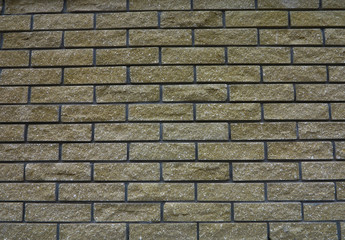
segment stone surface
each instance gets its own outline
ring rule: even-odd
[[[294,11],[296,12],[291,12],[291,25],[294,27],[321,27],[344,26],[345,24],[345,11]]]
[[[301,84],[297,86],[296,85],[296,90],[297,100],[302,101],[344,101],[345,99],[345,85],[340,84],[324,85],[317,85],[317,86],[309,84]]]
[[[0,205],[0,221],[5,222],[17,222],[22,221],[23,211],[23,203],[11,203],[1,202]]]
[[[139,121],[137,120],[144,121],[184,121],[193,120],[193,108],[192,104],[134,104],[129,106],[129,120],[132,121]]]
[[[93,49],[60,49],[58,50],[36,50],[32,52],[32,65],[35,66],[71,66],[86,65],[90,66],[93,62]]]
[[[318,221],[337,220],[343,220],[345,217],[345,203],[341,202],[337,203],[308,203],[304,204],[304,217],[306,221]]]
[[[131,80],[132,83],[166,83],[193,82],[193,67],[189,66],[144,66],[146,67],[140,66],[135,66],[130,68]]]
[[[119,65],[142,64],[153,64],[158,63],[158,48],[129,48],[107,49],[98,49],[96,53],[96,59],[97,65]]]
[[[246,82],[260,82],[260,68],[256,66],[196,66],[197,78],[197,82],[228,82],[232,83],[233,82],[239,83]]]
[[[336,159],[343,160],[341,159],[345,159],[345,142],[336,142],[335,144],[336,152],[335,150]]]
[[[57,122],[58,120],[58,106],[54,106],[34,105],[36,106],[30,105],[18,105],[16,106],[0,106],[0,112],[3,114],[0,114],[0,122]]]
[[[0,142],[4,142],[9,141],[13,142],[14,141],[24,141],[24,125],[11,125],[3,124],[5,125],[0,125]]]
[[[293,59],[294,63],[302,63],[306,64],[310,63],[315,64],[344,64],[345,62],[345,49],[341,47],[307,47],[298,47],[294,48],[294,52]],[[345,23],[345,18],[344,21]]]
[[[0,197],[1,201],[55,201],[55,184],[51,183],[0,183]]]
[[[152,85],[148,86],[144,85],[120,85],[116,86],[96,86],[96,99],[98,103],[126,102],[155,102],[159,101],[160,95],[160,90],[158,85]]]
[[[294,101],[294,92],[293,85],[289,84],[276,84],[272,85],[268,84],[250,84],[252,85],[246,84],[241,85],[229,85],[230,93],[230,101],[246,102],[247,101]]]
[[[177,48],[173,48],[164,47],[162,50],[162,63],[165,64],[220,64],[225,62],[225,54],[223,48],[215,47],[211,47],[189,48],[183,48],[179,47]]]
[[[44,31],[40,32],[31,32],[9,33],[5,33],[3,36],[3,48],[56,48],[60,47],[61,44],[62,34],[61,32],[55,32]]]
[[[263,78],[264,82],[325,82],[327,79],[326,72],[326,68],[322,66],[263,66]]]
[[[169,11],[161,13],[161,27],[165,28],[188,27],[222,27],[222,13],[219,11],[196,11],[192,12],[180,11],[174,11],[168,12]]]
[[[344,9],[345,7],[345,2],[344,2],[341,0],[323,0],[323,8],[338,9]]]
[[[345,137],[345,127],[344,123],[338,122],[327,123],[325,122],[301,122],[303,123],[299,123],[299,135],[301,139],[344,139]]]
[[[14,14],[33,13],[37,13],[48,12],[46,13],[61,12],[63,9],[63,0],[57,0],[53,1],[45,0],[13,0],[6,2],[5,9],[5,13],[8,14]]]
[[[337,194],[337,199],[340,200],[344,200],[345,198],[345,182],[337,182],[336,188]]]
[[[22,181],[24,178],[24,165],[22,164],[0,164],[0,181]]]
[[[34,69],[3,69],[1,74],[0,85],[36,85],[55,84],[59,84],[61,81],[61,70],[59,69],[42,69],[36,68]]]
[[[281,11],[226,11],[226,27],[284,27],[288,26],[288,16],[287,12]]]
[[[344,162],[303,162],[302,165],[302,178],[305,180],[329,180],[342,179],[344,176],[345,166]]]
[[[173,2],[172,2],[168,0],[129,0],[129,9],[132,10],[186,10],[190,9],[190,2],[187,0],[177,0]]]
[[[126,81],[126,67],[96,67],[98,68],[92,67],[88,68],[82,67],[84,68],[66,68],[64,71],[64,84],[120,84],[124,84]]]
[[[126,46],[126,30],[89,30],[87,31],[66,31],[64,37],[64,45],[67,47],[107,47],[122,46]]]
[[[323,43],[322,34],[320,30],[316,29],[264,29],[260,31],[260,44],[265,45],[320,45]]]
[[[117,224],[60,224],[60,240],[77,239],[100,240],[104,240],[109,239],[110,236],[116,236],[117,239],[125,239],[126,233],[126,228],[125,224],[115,223]]]
[[[38,14],[34,16],[34,22],[33,26],[34,30],[55,30],[62,29],[60,30],[77,29],[92,29],[93,27],[94,14]]]
[[[158,27],[157,14],[156,12],[121,12],[119,13],[101,13],[97,14],[97,18],[96,27],[98,29],[123,28],[145,28]]]
[[[2,153],[0,156],[0,161],[31,161],[54,160],[58,160],[58,144],[0,144],[0,152]]]
[[[255,47],[257,48],[251,47],[228,47],[228,58],[229,63],[234,64],[270,64],[289,63],[291,62],[290,55],[290,49],[286,47]]]
[[[307,9],[315,9],[319,8],[319,1],[317,0],[310,0],[308,1],[300,0],[260,0],[258,1],[258,5],[259,9]]]
[[[3,223],[1,224],[0,225],[0,234],[4,239],[11,240],[39,240],[43,239],[48,240],[55,240],[56,238],[56,232],[57,232],[56,228],[57,228],[55,224],[43,224],[21,223]]]
[[[193,5],[194,9],[254,9],[255,5],[253,0],[222,0],[211,2],[207,0],[194,0]]]
[[[125,105],[100,105],[102,106],[96,105],[67,105],[63,106],[62,105],[61,120],[63,122],[100,122],[121,121],[125,121]]]
[[[257,29],[197,29],[194,31],[195,35],[195,44],[198,45],[257,45]]]
[[[192,34],[191,30],[183,29],[179,30],[171,29],[149,29],[145,30],[129,30],[129,44],[133,46],[147,46],[176,45],[192,45]]]
[[[28,88],[26,87],[0,87],[0,103],[2,104],[23,103],[27,103],[28,101]]]
[[[29,66],[29,52],[25,50],[10,50],[6,51],[1,51],[0,54],[0,67],[25,67]]]
[[[90,0],[69,0],[71,1],[67,1],[67,11],[72,12],[96,11],[125,11],[126,9],[126,1],[124,0],[117,1],[107,0],[100,0],[96,1]]]
[[[344,75],[345,73],[345,67],[343,66],[330,66],[329,69],[329,78],[330,82],[341,82],[345,81]]]
[[[31,93],[31,101],[35,103],[67,103],[80,102],[84,102],[93,103],[93,87],[89,86],[54,86],[52,87],[33,87]]]
[[[329,45],[344,45],[345,43],[345,29],[326,29],[325,32],[326,44]]]
[[[0,17],[0,31],[21,31],[30,30],[31,17],[28,15],[3,15],[1,16]]]

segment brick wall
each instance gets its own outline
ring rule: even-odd
[[[0,28],[1,34],[0,69],[0,239],[26,240],[105,239],[184,239],[326,239],[345,240],[345,108],[345,0],[339,0],[47,0],[4,0],[1,5]]]

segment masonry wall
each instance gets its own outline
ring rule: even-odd
[[[145,240],[150,239],[330,239],[345,240],[345,0],[340,0],[107,0],[4,0],[2,4],[0,20],[1,41],[0,64],[0,239],[14,240],[117,239]]]

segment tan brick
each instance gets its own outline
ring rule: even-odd
[[[126,160],[127,154],[127,145],[123,143],[85,143],[81,144],[63,144],[62,153],[62,160],[81,161],[88,161],[109,160],[113,161],[122,160]]]
[[[228,47],[228,58],[229,63],[233,63],[254,64],[267,64],[286,63],[291,63],[290,54],[290,49],[286,47]]]
[[[231,205],[224,203],[165,203],[164,208],[164,221],[196,221],[200,222],[207,221],[229,221],[230,217]]]
[[[60,184],[59,189],[59,200],[62,201],[124,201],[125,195],[125,189],[123,183],[71,183],[65,184]]]
[[[317,0],[311,0],[307,1],[301,0],[294,0],[290,1],[280,0],[258,0],[258,7],[261,9],[308,9],[315,9],[319,8],[319,1]]]
[[[233,161],[242,160],[264,160],[264,147],[263,143],[198,143],[198,152],[199,160],[235,160]]]
[[[61,12],[63,9],[63,0],[50,1],[48,0],[12,0],[7,2],[6,1],[5,9],[5,13],[8,14],[13,14],[32,13],[53,12]]]
[[[197,76],[197,82],[260,82],[260,68],[257,66],[196,66]]]
[[[97,14],[97,19],[96,28],[98,29],[121,28],[143,28],[158,27],[158,17],[156,12],[122,12],[120,13],[103,13]]]
[[[139,66],[137,67],[135,66],[130,68],[131,80],[132,83],[164,83],[185,82],[193,82],[193,67],[189,66]]]
[[[51,183],[0,183],[0,199],[3,201],[55,201],[55,184]]]
[[[341,203],[308,203],[310,204],[306,203],[304,205],[304,219],[307,221],[315,221],[336,220],[343,220],[345,217],[345,203],[339,202]]]
[[[4,104],[21,103],[27,103],[28,101],[28,88],[26,87],[0,87],[0,102],[1,104],[6,103]]]
[[[22,221],[23,209],[23,203],[2,203],[4,202],[0,203],[0,221]]]
[[[341,179],[344,177],[345,167],[345,163],[343,162],[302,162],[302,178],[305,180],[324,180]]]
[[[326,46],[327,45],[344,45],[345,43],[345,29],[325,29]]]
[[[158,140],[160,139],[160,127],[158,123],[121,123],[119,124],[115,123],[110,124],[96,124],[95,129],[95,141],[127,141]]]
[[[91,204],[73,204],[51,203],[44,204],[38,203],[28,203],[26,205],[25,220],[32,222],[71,222],[73,221],[82,222],[91,221]]]
[[[59,69],[42,69],[37,68],[33,69],[3,69],[1,74],[1,78],[0,85],[35,85],[40,84],[38,85],[53,84],[60,84],[61,80],[61,70]]]
[[[71,0],[67,1],[67,11],[72,12],[96,11],[125,11],[126,9],[126,1],[124,0],[117,1],[107,0],[100,0],[96,1],[90,0]]]
[[[335,190],[334,183],[311,183],[306,182],[302,183],[268,183],[268,200],[274,200],[272,201],[281,200],[295,200],[295,201],[299,200],[303,201],[322,200],[334,200],[334,196]]]
[[[267,225],[264,223],[202,223],[199,225],[200,231],[200,240],[211,240],[216,239],[233,240],[250,239],[254,239],[263,240],[267,239]]]
[[[1,51],[0,54],[0,67],[17,67],[28,66],[29,64],[29,52],[24,50],[9,50],[7,51]]]
[[[130,224],[130,239],[140,239],[140,237],[147,240],[158,240],[177,239],[192,240],[196,240],[197,232],[197,225],[194,223],[158,223],[156,224]]]
[[[159,181],[160,177],[159,170],[159,163],[115,163],[109,164],[101,163],[99,164],[95,164],[94,169],[94,177],[96,181]]]
[[[20,181],[24,180],[24,165],[22,164],[0,164],[0,181]]]
[[[155,45],[153,46],[170,45],[192,45],[192,34],[191,30],[183,29],[179,30],[171,29],[147,29],[143,30],[129,30],[129,44],[133,46],[148,46]]]
[[[329,119],[328,105],[319,103],[293,103],[285,104],[280,103],[276,104],[264,104],[264,118],[267,120],[324,120]]]
[[[231,103],[229,104],[197,104],[196,109],[196,120],[224,120],[228,121],[243,120],[261,120],[261,111],[260,104],[256,103]]]
[[[38,240],[42,239],[49,240],[55,240],[56,238],[56,232],[57,232],[56,228],[57,228],[55,224],[45,224],[17,223],[4,223],[0,224],[0,234],[4,239],[11,240],[25,240],[29,239],[34,240]]]
[[[299,180],[299,170],[298,163],[233,163],[233,181],[264,181],[268,180],[272,181],[273,180],[277,181],[282,180]]]
[[[195,29],[195,44],[198,45],[257,45],[257,29]]]
[[[85,102],[93,102],[93,86],[54,86],[52,87],[33,87],[31,93],[31,102],[36,103],[62,103]]]
[[[195,143],[132,143],[130,146],[130,151],[129,156],[130,160],[170,160],[195,160]]]
[[[190,9],[190,2],[187,0],[176,0],[172,2],[168,0],[129,0],[129,9],[132,10],[186,10]]]
[[[165,28],[192,27],[222,27],[222,13],[219,11],[193,11],[189,12],[185,11],[173,11],[171,12],[162,12],[161,17],[161,27]]]
[[[291,26],[306,27],[324,27],[341,26],[345,26],[345,11],[295,11],[291,12]]]
[[[296,86],[296,90],[297,100],[302,101],[344,101],[345,99],[345,86],[342,84],[328,84],[322,85],[304,84],[300,84]]]
[[[344,123],[340,122],[311,122],[301,122],[303,123],[299,123],[299,135],[301,139],[344,139],[345,137],[345,127]]]
[[[229,136],[228,123],[167,123],[163,125],[163,139],[166,140],[228,140]]]
[[[139,120],[144,121],[184,121],[193,120],[193,108],[192,104],[135,104],[133,105],[129,105],[129,121],[137,121]]]
[[[126,67],[89,67],[91,68],[85,67],[87,68],[66,68],[64,71],[64,84],[124,84],[126,81]]]
[[[196,9],[244,9],[254,9],[255,5],[253,0],[223,0],[213,1],[211,2],[207,0],[194,0],[193,4],[193,8]]]
[[[158,222],[160,219],[160,204],[146,204],[142,203],[138,204],[120,203],[96,203],[94,207],[94,214],[96,222],[108,222],[112,221],[123,222],[144,222],[142,221],[151,222]]]
[[[28,140],[31,141],[91,141],[91,124],[57,124],[51,125],[45,124],[43,125],[30,125],[28,131]]]
[[[125,121],[125,105],[63,105],[62,108],[61,118],[62,122],[80,122],[101,121]]]
[[[260,31],[260,44],[265,45],[320,45],[323,43],[322,34],[320,30],[316,29],[264,29]]]
[[[142,64],[158,64],[158,48],[151,48],[129,48],[107,49],[98,49],[96,53],[96,59],[97,65],[119,65]]]
[[[0,114],[0,122],[57,122],[58,120],[58,106],[48,106],[38,105],[34,106],[22,105],[18,105],[16,106],[0,106],[0,112],[3,114]]]
[[[86,163],[35,163],[31,164],[26,164],[26,180],[43,181],[87,181],[91,179],[91,171],[90,164]]]
[[[0,16],[0,31],[21,31],[30,30],[31,18],[31,16],[29,15],[2,15],[4,16]]]
[[[189,201],[194,201],[194,184],[190,183],[130,183],[128,187],[128,200],[131,201]]]
[[[345,8],[345,2],[344,2],[341,0],[323,0],[322,5],[323,3],[323,8],[337,9],[341,9]]]
[[[0,125],[0,142],[13,141],[24,141],[24,125],[13,125],[3,124],[5,125]]]
[[[247,101],[294,101],[294,90],[292,84],[273,84],[275,85],[269,84],[244,84],[242,85],[229,85],[230,91],[230,101],[242,101],[240,102]]]
[[[225,54],[223,48],[209,47],[202,47],[198,48],[162,48],[162,64],[198,64],[225,63]]]
[[[87,30],[85,31],[65,31],[64,45],[67,47],[107,47],[126,46],[126,30]]]
[[[325,82],[327,79],[326,72],[326,68],[322,66],[263,66],[263,78],[264,82]]]
[[[283,11],[226,11],[226,26],[229,27],[284,27],[288,26],[288,16],[287,12]]]
[[[9,48],[56,48],[60,47],[62,38],[62,33],[60,32],[47,32],[44,31],[40,32],[31,32],[9,33],[4,33],[3,36],[3,47],[4,49]]]
[[[344,200],[345,198],[345,182],[337,182],[336,188],[337,192],[337,200]]]
[[[337,142],[335,143],[336,149],[336,158],[341,160],[345,158],[345,142]]]
[[[125,239],[126,233],[126,228],[125,224],[118,223],[114,224],[60,224],[60,240],[75,239],[84,239],[93,240],[106,239],[112,236],[116,237],[118,239]]]
[[[331,142],[272,142],[268,144],[268,159],[275,160],[326,160],[333,158],[333,148]]]
[[[345,81],[344,75],[345,73],[345,67],[343,66],[330,66],[329,69],[329,81],[332,82],[341,82]]]
[[[93,62],[93,49],[59,49],[57,50],[34,50],[32,53],[32,66],[67,66],[86,65],[90,66]]]
[[[34,22],[33,26],[34,30],[43,29],[51,30],[64,29],[92,29],[93,27],[94,14],[38,14],[34,16]]]
[[[298,47],[294,48],[294,63],[309,63],[328,64],[326,63],[333,64],[341,64],[345,63],[345,48],[337,47],[313,47],[315,48],[307,47]],[[345,23],[345,18],[344,21]]]
[[[198,186],[198,201],[264,201],[264,183],[199,183]]]
[[[0,161],[31,161],[54,160],[58,160],[58,144],[0,144],[0,152],[2,153],[0,156]]]
[[[206,180],[210,181],[210,180],[214,181],[219,180],[229,180],[229,163],[203,163],[197,162],[199,163],[163,163],[163,179],[166,181],[195,181]]]

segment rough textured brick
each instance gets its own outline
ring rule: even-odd
[[[36,68],[34,69],[3,69],[1,75],[0,85],[36,85],[55,84],[59,84],[61,81],[61,70],[59,69],[42,69]]]
[[[97,65],[118,65],[141,64],[153,64],[158,63],[158,48],[125,48],[121,49],[98,49],[96,55],[96,59]]]
[[[194,0],[193,3],[194,10],[195,9],[254,9],[255,5],[253,0],[222,0],[211,2],[207,0]]]
[[[317,0],[311,0],[307,1],[301,0],[294,0],[290,1],[282,0],[259,0],[258,3],[258,7],[261,9],[296,9],[294,8],[301,9],[315,9],[319,8],[319,1]]]
[[[89,30],[87,31],[66,31],[65,34],[64,45],[67,47],[95,47],[126,46],[126,30]]]
[[[24,50],[9,50],[7,51],[1,51],[0,54],[0,67],[19,67],[28,66],[29,64],[29,52]]]
[[[179,12],[171,11],[173,12],[163,12],[161,15],[161,27],[165,28],[192,27],[222,27],[222,13],[219,11],[201,11],[187,12],[183,11]]]
[[[130,72],[131,76],[131,83],[166,83],[193,82],[193,66],[147,66],[143,67],[139,66],[137,67],[131,67]]]
[[[12,104],[13,103],[27,103],[28,99],[28,88],[26,87],[0,87],[0,103]]]
[[[320,45],[323,43],[321,31],[316,29],[264,29],[260,31],[260,44],[265,45]]]
[[[290,49],[285,47],[228,47],[228,55],[229,63],[258,64],[265,64],[286,63],[290,63]]]
[[[90,0],[71,0],[67,1],[67,11],[72,12],[96,11],[125,11],[126,9],[126,1],[124,0],[117,1],[107,0],[100,0],[96,1]]]
[[[307,63],[328,64],[326,63],[333,64],[344,64],[345,62],[345,48],[337,47],[332,48],[328,47],[324,48],[314,47],[315,48],[307,47],[298,47],[294,48],[294,62],[297,63]]]
[[[0,161],[37,161],[46,160],[58,160],[58,144],[0,144],[0,152],[2,153],[0,156]]]
[[[32,52],[32,65],[35,66],[71,66],[86,65],[90,66],[93,62],[93,49],[60,49],[58,50],[36,50]]]
[[[325,33],[326,43],[328,45],[345,45],[345,29],[325,29]]]
[[[28,15],[3,15],[5,16],[0,16],[0,31],[21,31],[30,30],[31,17]]]
[[[226,26],[229,27],[284,27],[288,26],[288,16],[287,12],[283,11],[226,11]]]
[[[68,29],[92,29],[93,27],[94,14],[91,14],[42,14],[38,14],[34,16],[34,21],[33,28],[36,30],[52,30],[63,29],[61,30]]]
[[[24,165],[22,164],[0,164],[0,181],[22,181],[24,178]]]
[[[119,13],[103,13],[97,14],[97,18],[96,27],[98,29],[121,28],[147,28],[158,27],[158,20],[157,13],[155,12],[123,12]]]
[[[197,76],[197,82],[240,82],[238,83],[245,82],[260,82],[260,68],[256,66],[196,66]]]
[[[344,101],[345,99],[345,85],[340,84],[324,85],[301,84],[300,84],[296,86],[296,96],[298,101]]]
[[[345,159],[345,142],[336,142],[335,145],[336,150],[335,155],[336,153],[336,159],[341,159],[339,160]]]
[[[13,141],[24,141],[24,125],[10,125],[6,124],[4,125],[0,125],[0,142]]]
[[[341,26],[345,26],[345,11],[293,11],[295,12],[291,12],[291,25],[295,27],[295,26],[302,27],[324,27]]]
[[[263,66],[263,78],[264,82],[325,82],[327,78],[326,73],[326,68],[321,66]]]
[[[11,240],[28,240],[26,239],[37,240],[43,239],[50,240],[55,240],[56,238],[56,228],[57,228],[55,224],[43,224],[21,223],[3,223],[1,224],[0,225],[0,234],[4,239]]]
[[[299,135],[301,139],[344,139],[345,137],[345,127],[344,123],[336,122],[329,123],[327,122],[318,122],[320,123],[314,122],[302,122],[304,123],[299,123]]]
[[[0,199],[3,201],[55,201],[55,184],[51,183],[0,183]]]
[[[129,121],[135,121],[139,120],[144,121],[184,121],[193,120],[193,110],[192,104],[137,104],[133,105],[129,105]]]
[[[34,103],[62,103],[85,102],[93,102],[93,87],[89,86],[55,86],[51,87],[33,87],[31,93],[31,101]]]
[[[67,106],[62,106],[62,110],[61,117],[62,122],[81,122],[102,121],[125,121],[125,106],[121,105],[100,105],[102,106],[96,105],[69,105]]]
[[[345,198],[345,182],[337,182],[337,199],[340,200],[344,200]]]
[[[97,102],[101,103],[122,102],[152,102],[159,101],[160,90],[158,85],[152,85],[148,86],[142,85],[134,85],[136,86],[128,85],[121,85],[117,86],[96,86],[96,96]]]
[[[343,66],[330,66],[329,69],[329,78],[330,82],[341,82],[345,81],[344,75],[345,73],[345,67]]]
[[[0,112],[3,114],[0,114],[0,122],[57,122],[58,120],[58,106],[51,106],[35,105],[37,106],[30,105],[32,106],[24,105],[18,105],[16,106],[0,106]]]
[[[50,1],[46,0],[11,0],[6,2],[5,9],[5,13],[8,14],[13,14],[32,13],[53,12],[61,12],[63,9],[63,0]]]
[[[60,240],[75,239],[82,239],[95,240],[106,239],[112,236],[116,236],[117,239],[125,239],[126,233],[126,228],[125,224],[118,223],[114,224],[60,224]]]
[[[129,30],[129,44],[133,46],[148,46],[155,45],[153,46],[170,45],[192,45],[192,34],[191,30],[187,30],[183,29],[179,30],[168,29],[164,30],[160,29],[148,29],[144,30]]]
[[[206,47],[201,47],[199,48],[162,48],[162,63],[165,64],[207,64],[224,63],[225,61],[224,48]]]
[[[195,29],[195,44],[198,45],[257,45],[257,29]]]
[[[302,178],[305,180],[323,180],[342,179],[344,176],[345,166],[344,162],[303,162],[302,165]]]
[[[190,9],[190,2],[187,0],[177,0],[173,2],[172,2],[168,0],[130,0],[129,2],[129,6],[130,10],[186,10]]]
[[[23,209],[23,203],[2,203],[4,202],[0,203],[0,221],[18,221],[22,221]]]
[[[293,85],[289,84],[273,84],[275,85],[264,84],[254,85],[245,84],[241,85],[229,85],[230,91],[230,101],[238,101],[242,102],[249,101],[294,101],[294,92]]]
[[[343,220],[345,217],[345,203],[340,202],[342,203],[322,203],[318,204],[308,203],[304,204],[304,219],[307,221],[312,221],[339,220]]]
[[[341,9],[345,8],[345,2],[344,2],[341,0],[323,0],[323,8],[337,9]]]
[[[62,34],[61,32],[47,32],[44,31],[40,32],[31,32],[9,33],[5,33],[3,36],[3,48],[56,48],[60,47],[61,44]]]

